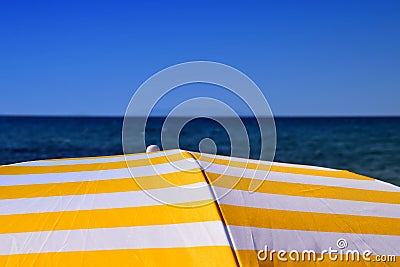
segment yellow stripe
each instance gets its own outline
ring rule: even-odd
[[[239,250],[235,251],[238,256],[239,261],[241,266],[249,266],[272,267],[282,266],[287,267],[304,267],[315,266],[350,267],[356,266],[364,267],[387,266],[398,266],[400,260],[400,256],[395,256],[392,262],[377,262],[377,258],[376,255],[371,255],[370,260],[372,261],[367,261],[362,258],[362,252],[360,252],[360,261],[355,260],[353,261],[350,254],[348,262],[346,259],[346,255],[343,255],[343,260],[340,260],[340,255],[336,255],[338,257],[336,261],[330,260],[328,254],[321,255],[320,253],[316,253],[315,262],[311,256],[311,260],[308,260],[308,256],[306,253],[304,259],[306,260],[301,260],[301,253],[298,260],[290,260],[289,254],[281,255],[281,259],[282,258],[288,259],[288,261],[280,261],[277,257],[276,251],[273,255],[273,260],[271,261],[268,259],[264,261],[258,260],[257,255],[257,251],[249,250]],[[296,254],[292,254],[292,258],[296,258]],[[332,257],[336,256],[333,253]],[[261,256],[265,256],[262,253]]]
[[[137,266],[161,266],[165,267],[188,266],[198,267],[211,266],[221,267],[236,266],[234,256],[230,247],[222,246],[211,246],[209,247],[168,248],[146,249],[118,250],[74,252],[42,253],[16,255],[6,256],[0,256],[0,266],[8,267],[21,266],[19,267],[32,266],[47,266],[51,267],[55,266],[60,267],[83,266],[109,267],[110,266],[128,267]]]
[[[347,200],[351,200],[383,203],[400,204],[400,192],[390,192],[369,190],[348,188],[329,186],[304,184],[284,182],[272,181],[266,179],[256,191],[262,193],[296,196],[321,198],[325,198]],[[213,186],[228,188],[247,191],[250,185],[251,179],[243,178],[232,176],[210,173],[206,173],[207,177],[212,181]]]
[[[86,157],[68,158],[59,158],[53,159],[37,160],[33,161],[36,162],[53,162],[55,163],[61,161],[74,161],[87,160],[106,159],[110,159],[119,158],[124,159],[125,155],[126,157],[131,156],[139,156],[145,154],[152,154],[150,153],[136,153],[134,154],[118,155],[114,155],[96,156]],[[161,153],[159,152],[154,152],[157,153]]]
[[[326,232],[335,232],[352,233],[369,234],[392,235],[400,235],[400,219],[365,216],[334,214],[278,210],[256,208],[244,207],[221,204],[222,213],[228,225],[243,226],[277,229],[294,230],[300,230]]]
[[[195,208],[186,208],[166,205],[124,208],[72,211],[37,213],[26,214],[4,215],[0,216],[0,234],[11,233],[48,231],[102,228],[107,228],[154,225],[172,224],[196,222],[216,221],[220,221],[220,219],[218,211],[213,203],[202,201],[198,203],[181,203],[184,204],[195,204],[202,205]]]
[[[113,162],[97,163],[85,164],[67,165],[45,166],[12,166],[10,165],[0,166],[0,175],[8,175],[31,174],[58,173],[70,172],[93,171],[128,168],[127,166],[131,167],[146,166],[171,162],[185,159],[193,157],[189,153],[185,152],[179,153],[170,155],[151,158],[142,159],[126,161]]]
[[[205,182],[204,176],[199,169],[186,172],[181,172],[164,174],[157,176],[150,176],[134,178],[127,178],[104,180],[86,181],[59,183],[41,184],[6,186],[0,186],[0,199],[5,199],[28,198],[39,197],[60,196],[73,195],[92,194],[105,193],[122,192],[135,191],[145,189],[154,189],[171,187],[175,185],[179,186],[202,182]]]
[[[201,155],[201,160],[204,160],[208,162],[212,162],[214,164],[218,164],[231,167],[243,168],[266,171],[286,173],[299,174],[317,176],[323,176],[335,178],[342,178],[362,180],[375,180],[369,177],[353,173],[348,171],[336,170],[328,170],[312,169],[297,167],[276,166],[263,164],[250,163],[235,161],[234,158],[231,160],[227,160],[202,156]],[[200,156],[194,155],[195,159],[200,159]]]

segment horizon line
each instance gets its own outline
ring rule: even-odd
[[[15,118],[124,118],[124,115],[51,115],[53,114],[45,115],[37,115],[39,114],[30,115],[10,114],[4,115],[0,114],[0,118],[6,118],[4,117]],[[277,115],[272,118],[400,118],[400,115]],[[148,116],[148,118],[165,118],[169,115],[158,115],[156,116]],[[255,116],[247,115],[239,115],[240,118],[255,118]],[[230,116],[216,115],[212,117],[229,118],[231,117],[236,118],[231,116]],[[142,118],[146,116],[129,116],[129,118]],[[191,117],[193,116],[176,116],[176,118],[184,118]],[[201,118],[206,118],[201,116],[192,119]],[[261,117],[264,118],[270,118],[268,117]]]

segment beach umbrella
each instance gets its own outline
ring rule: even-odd
[[[374,266],[378,264],[385,266],[395,266],[400,260],[400,187],[346,171],[300,165],[276,163],[202,154],[179,150],[170,150],[144,154],[87,158],[36,161],[0,166],[0,266],[293,266],[355,266]]]

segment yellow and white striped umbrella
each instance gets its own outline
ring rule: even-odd
[[[0,166],[0,266],[257,266],[326,265],[341,266],[348,265],[373,266],[384,255],[386,262],[381,266],[397,264],[388,260],[400,262],[400,188],[380,181],[345,171],[299,165],[253,161],[236,158],[207,155],[178,150],[170,150],[156,153],[135,155],[38,161]],[[370,251],[372,255],[368,260],[361,258],[359,262],[347,262],[329,259],[324,251],[338,246],[342,249],[335,254],[347,250]],[[291,259],[297,254],[289,252],[315,251],[316,259]],[[255,193],[247,191],[252,179],[265,179]],[[271,251],[281,251],[279,257],[264,259],[260,256],[271,255]]]

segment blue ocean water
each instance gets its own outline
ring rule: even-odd
[[[277,149],[274,161],[313,165],[341,169],[345,169],[389,182],[400,186],[400,117],[377,117],[337,118],[329,117],[327,118],[276,118],[277,140]],[[6,164],[41,159],[106,155],[122,154],[121,134],[123,118],[101,117],[0,117],[0,164]],[[221,125],[206,119],[197,119],[187,124],[181,132],[179,142],[182,149],[197,151],[199,141],[208,136],[216,142],[219,154],[230,155],[230,144],[228,136]],[[243,120],[249,133],[251,148],[251,157],[256,157],[259,152],[260,137],[256,121],[248,118]],[[150,118],[146,130],[146,144],[160,144],[160,130],[164,118]]]

